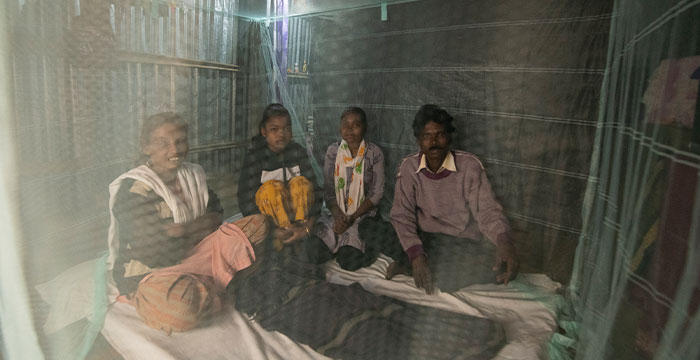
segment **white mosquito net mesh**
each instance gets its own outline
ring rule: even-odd
[[[316,177],[321,180],[326,147],[340,140],[340,114],[349,106],[363,107],[369,121],[365,138],[380,146],[385,156],[386,186],[378,213],[388,220],[399,161],[419,149],[410,124],[422,104],[437,104],[454,116],[457,130],[451,147],[472,152],[482,160],[495,194],[511,224],[522,273],[543,274],[562,285],[553,303],[531,287],[514,281],[513,288],[547,307],[556,320],[537,357],[557,359],[694,359],[699,357],[700,193],[697,188],[700,163],[699,81],[700,77],[700,0],[465,1],[461,0],[369,1],[255,0],[5,0],[0,5],[0,141],[2,238],[0,254],[0,340],[3,359],[74,358],[122,358],[100,334],[108,311],[104,262],[110,218],[108,184],[137,163],[142,121],[152,114],[172,110],[188,122],[189,162],[201,165],[228,218],[240,212],[236,193],[243,160],[267,104],[280,103],[291,112],[293,140],[304,146]],[[92,294],[69,304],[84,309],[69,320],[59,321],[56,295],[75,291]],[[71,269],[92,275],[86,283],[50,282]]]

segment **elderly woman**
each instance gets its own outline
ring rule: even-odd
[[[110,256],[108,266],[119,294],[119,300],[133,304],[147,325],[167,332],[188,330],[220,307],[221,297],[234,274],[252,264],[260,244],[267,234],[267,224],[264,216],[251,216],[234,223],[221,224],[223,211],[216,194],[207,186],[205,174],[201,166],[184,161],[189,149],[187,135],[189,126],[175,113],[160,113],[147,119],[143,125],[140,141],[142,156],[145,163],[119,176],[110,186],[111,225],[109,231]]]
[[[360,107],[349,107],[341,115],[340,127],[341,141],[330,145],[327,150],[324,167],[325,182],[324,187],[324,198],[326,206],[330,211],[324,213],[315,229],[315,235],[322,240],[330,254],[325,257],[319,256],[317,263],[334,255],[341,268],[352,271],[371,264],[376,258],[377,251],[382,251],[395,258],[401,254],[396,237],[389,238],[385,235],[393,233],[389,224],[379,219],[376,209],[383,195],[384,185],[384,156],[382,150],[376,145],[363,139],[367,129],[367,118],[365,113]],[[380,242],[391,242],[386,245]]]

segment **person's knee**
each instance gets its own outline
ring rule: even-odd
[[[275,180],[269,180],[262,185],[255,194],[255,202],[261,213],[271,216],[277,225],[284,227],[288,226],[290,223],[288,213],[288,206],[290,199],[289,192],[281,181]]]
[[[354,271],[359,269],[364,266],[364,253],[358,249],[351,246],[343,246],[338,249],[336,260],[342,269],[349,271]]]
[[[289,189],[294,216],[294,220],[299,221],[307,219],[309,211],[314,202],[314,188],[312,183],[306,178],[302,176],[293,177],[289,182]]]
[[[299,175],[301,176],[296,176],[289,180],[289,184],[290,188],[303,187],[313,187],[313,185],[310,180],[309,181],[306,177]]]
[[[256,198],[267,198],[275,194],[285,190],[285,186],[283,182],[278,180],[268,180],[260,186],[256,193]]]
[[[289,181],[289,190],[292,201],[297,206],[308,207],[313,203],[314,199],[314,187],[312,183],[306,178],[302,176],[296,176]]]
[[[251,244],[255,245],[260,243],[268,237],[272,223],[271,218],[263,214],[254,214],[235,221],[234,224],[240,228],[249,240]]]

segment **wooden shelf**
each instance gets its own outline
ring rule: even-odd
[[[127,62],[153,64],[189,67],[209,69],[233,72],[239,71],[239,65],[234,65],[208,61],[204,61],[160,55],[130,52],[128,51],[120,51],[117,56],[119,60]]]
[[[306,79],[310,79],[311,77],[311,75],[307,73],[302,73],[288,72],[287,75],[288,78],[295,78]]]

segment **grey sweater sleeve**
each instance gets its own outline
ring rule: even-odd
[[[472,181],[465,182],[465,194],[468,194],[468,202],[470,209],[476,220],[481,233],[494,243],[500,238],[506,237],[510,239],[510,228],[509,223],[503,212],[503,208],[496,199],[487,177],[486,172],[483,168],[475,166],[472,172],[473,176]]]
[[[331,204],[337,203],[335,191],[335,181],[334,176],[335,164],[338,148],[338,143],[333,143],[328,147],[325,158],[323,171],[324,175],[324,189],[323,194],[326,207],[331,208]]]
[[[385,161],[382,150],[377,146],[372,146],[372,151],[367,154],[368,158],[372,163],[372,171],[373,173],[372,182],[369,186],[368,192],[365,197],[369,200],[377,207],[383,196],[385,181],[384,165]]]
[[[410,168],[410,161],[404,159],[399,167],[395,188],[394,200],[390,214],[390,220],[398,236],[404,250],[407,250],[414,246],[423,244],[417,233],[416,200],[416,189],[415,174]]]

